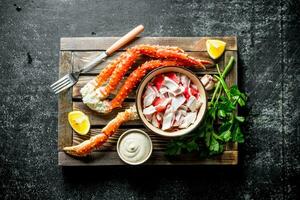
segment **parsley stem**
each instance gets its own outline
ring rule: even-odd
[[[229,100],[231,100],[230,93],[229,95],[229,90],[223,78],[222,77],[214,76],[214,77],[218,79],[224,89],[225,92]]]
[[[218,72],[220,76],[221,78],[222,76],[222,78],[227,76],[228,73],[231,69],[233,65],[234,59],[234,58],[235,57],[231,56],[229,61],[226,66],[222,74],[221,73],[218,65],[216,65]],[[220,80],[216,85],[211,101],[211,104],[213,104],[214,99],[221,85]]]

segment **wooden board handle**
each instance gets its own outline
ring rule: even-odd
[[[140,25],[138,26],[129,32],[121,38],[106,50],[106,54],[109,55],[110,55],[127,43],[134,39],[136,36],[144,30],[144,26],[142,25]]]

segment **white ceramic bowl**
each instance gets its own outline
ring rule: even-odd
[[[118,154],[122,161],[123,161],[128,164],[133,165],[139,165],[147,161],[151,155],[153,150],[153,146],[151,138],[148,135],[148,134],[143,131],[139,129],[132,129],[125,131],[119,138],[117,144],[117,150]],[[122,139],[128,135],[129,134],[134,132],[135,133],[143,134],[142,135],[146,136],[146,137],[149,142],[150,146],[149,154],[142,160],[138,162],[131,162],[124,157],[120,151],[120,146]]]

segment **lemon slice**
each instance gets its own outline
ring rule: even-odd
[[[73,111],[68,114],[68,120],[71,126],[77,133],[81,135],[85,135],[89,132],[90,126],[90,124],[88,116],[83,113],[84,112],[78,111]]]
[[[207,50],[209,55],[210,55],[211,58],[216,59],[220,57],[223,53],[225,49],[226,43],[222,41],[218,40],[207,40],[206,43]]]

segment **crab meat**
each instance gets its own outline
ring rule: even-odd
[[[171,106],[167,106],[169,107],[167,108],[165,113],[163,117],[162,130],[167,130],[171,128],[175,118],[175,115],[170,108],[171,108]]]
[[[159,91],[160,88],[163,84],[164,80],[164,76],[161,74],[159,75],[158,75],[154,78],[152,82],[153,82],[153,83]]]
[[[150,93],[150,94],[144,97],[143,102],[143,106],[144,108],[150,106],[152,104],[156,97],[156,94],[154,93]]]
[[[180,118],[182,114],[180,111],[177,111],[175,115],[175,120],[178,121],[179,121]]]
[[[171,93],[175,96],[177,96],[183,93],[185,89],[181,84],[178,89]]]
[[[187,111],[182,109],[179,109],[178,111],[182,116],[186,116],[187,115]]]
[[[199,93],[198,90],[197,86],[195,84],[191,84],[190,87],[190,91],[193,96],[197,97]]]
[[[157,119],[156,115],[155,113],[152,117],[152,122],[151,120],[152,123],[155,127],[160,128],[160,124],[158,120]]]
[[[164,85],[165,86],[169,89],[169,90],[173,92],[176,91],[179,87],[179,86],[176,82],[169,78],[165,76],[164,79],[164,83],[163,81]]]
[[[180,78],[175,74],[177,73],[171,72],[167,73],[166,72],[166,76],[174,81],[178,84],[180,83]]]
[[[160,96],[161,95],[157,88],[155,87],[153,87],[153,89],[155,92],[156,96]]]
[[[144,93],[144,97],[145,97],[151,94],[156,94],[153,86],[150,86],[149,83]]]
[[[182,74],[180,78],[181,80],[181,82],[185,88],[188,88],[190,84],[190,80],[187,76]]]
[[[197,112],[190,112],[186,114],[188,115],[184,117],[181,124],[180,123],[179,128],[186,128],[188,127],[195,122],[197,116]]]
[[[156,114],[156,117],[159,122],[162,122],[163,118],[163,113],[160,112]]]
[[[162,86],[159,90],[159,91],[161,94],[165,94],[165,93],[169,92],[169,90],[166,86]]]
[[[200,98],[198,98],[196,102],[196,108],[197,110],[200,109],[200,108],[202,105],[203,104]]]
[[[144,115],[147,120],[147,121],[151,122],[152,118],[152,114],[148,114],[150,115]]]
[[[163,99],[159,98],[161,99],[157,100],[157,102],[153,103],[153,104],[158,112],[162,112],[162,111],[166,110],[166,109],[168,105],[171,101],[171,98],[167,98]]]
[[[178,108],[180,109],[186,112],[187,112],[188,108],[186,105],[182,105]]]
[[[197,100],[194,96],[190,96],[190,97],[187,102],[186,104],[189,109],[193,112],[195,112],[197,109]]]
[[[179,120],[174,122],[173,127],[178,127],[183,123],[184,117],[185,116],[180,116]]]
[[[143,114],[146,115],[150,115],[156,112],[156,108],[154,106],[150,105],[150,106],[144,109],[143,110]]]
[[[185,95],[180,94],[182,95],[179,95],[175,97],[172,99],[172,104],[171,102],[172,109],[173,111],[177,111],[180,106],[183,105],[186,100],[187,99],[183,96]]]
[[[186,98],[187,99],[191,98],[189,97],[192,96],[191,88],[187,87],[186,87],[183,93]]]

